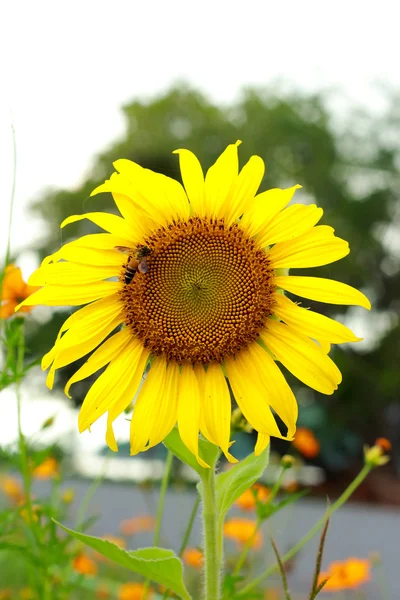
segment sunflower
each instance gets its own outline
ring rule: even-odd
[[[371,307],[367,297],[347,284],[322,278],[289,275],[289,269],[322,266],[338,260],[350,253],[347,242],[335,236],[333,228],[319,224],[323,211],[315,205],[289,204],[299,185],[286,189],[273,189],[256,194],[265,172],[262,158],[253,155],[239,173],[237,143],[229,145],[205,175],[195,154],[185,149],[177,150],[184,187],[173,179],[144,168],[128,160],[116,160],[112,177],[93,191],[92,195],[110,191],[121,216],[97,212],[68,217],[60,227],[88,218],[106,232],[91,234],[70,242],[44,260],[40,268],[30,277],[30,285],[44,286],[19,305],[86,306],[73,313],[63,324],[53,347],[43,358],[42,369],[50,368],[46,384],[52,389],[55,371],[94,351],[67,383],[65,391],[68,396],[72,385],[106,367],[88,391],[79,413],[79,431],[87,430],[101,416],[107,412],[106,442],[114,451],[118,450],[112,424],[136,397],[130,430],[132,456],[161,442],[177,423],[181,439],[201,464],[205,465],[198,452],[199,431],[209,441],[219,446],[229,461],[237,461],[230,453],[231,392],[248,422],[258,433],[255,451],[258,455],[269,443],[270,436],[293,439],[298,411],[296,400],[278,365],[282,364],[303,383],[324,394],[332,394],[342,379],[340,372],[328,355],[330,345],[360,340],[343,324],[298,305],[286,296],[285,292],[320,302]],[[275,412],[287,427],[283,435],[276,422]],[[130,248],[128,258],[120,249]]]

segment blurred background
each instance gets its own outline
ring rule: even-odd
[[[196,153],[205,167],[209,167],[226,145],[239,139],[242,165],[252,153],[262,156],[268,168],[261,189],[302,184],[295,202],[316,203],[325,209],[324,220],[335,228],[338,235],[350,241],[351,255],[338,263],[315,270],[314,275],[338,279],[363,290],[374,306],[368,315],[363,309],[308,303],[313,308],[342,321],[365,340],[334,349],[333,357],[343,374],[343,382],[334,396],[324,396],[292,380],[300,407],[299,426],[318,443],[294,448],[300,462],[299,483],[315,485],[315,495],[338,495],[361,466],[363,445],[382,435],[393,443],[393,459],[388,466],[372,474],[355,499],[389,505],[400,505],[400,202],[400,71],[398,67],[398,8],[395,2],[322,2],[204,1],[200,3],[149,0],[145,3],[128,2],[10,3],[2,7],[4,30],[2,34],[3,80],[5,84],[0,100],[0,149],[3,181],[0,227],[0,251],[5,249],[13,165],[11,125],[15,127],[17,146],[17,182],[12,237],[12,258],[27,278],[43,257],[73,238],[96,230],[83,220],[61,231],[58,224],[70,214],[113,208],[107,196],[89,198],[90,191],[111,174],[114,159],[125,157],[172,177],[180,178],[173,150],[185,146]],[[128,443],[105,464],[104,423],[96,423],[91,434],[76,434],[76,410],[91,382],[75,384],[73,403],[63,398],[62,386],[78,365],[62,370],[53,393],[48,392],[41,369],[33,370],[24,392],[24,424],[27,435],[35,435],[39,444],[54,444],[70,459],[71,476],[87,477],[100,472],[115,480],[156,480],[162,471],[163,448],[138,459],[128,458]],[[33,360],[48,351],[68,311],[38,307],[27,319],[29,358]],[[16,411],[11,391],[1,392],[0,445],[14,444],[16,437]],[[286,443],[273,441],[273,451],[280,454],[290,450]],[[121,441],[127,441],[128,427],[122,418],[119,431]],[[249,452],[253,441],[244,438],[239,447],[243,455]],[[41,430],[42,423],[51,415],[55,418],[52,429]]]

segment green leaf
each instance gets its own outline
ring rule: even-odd
[[[175,427],[166,438],[163,443],[177,458],[191,467],[202,477],[208,469],[203,468],[197,461],[195,456],[190,451],[181,440],[177,427]],[[205,440],[200,438],[199,441],[199,454],[204,461],[213,468],[219,454],[219,450],[218,447]]]
[[[268,464],[269,458],[269,446],[257,457],[252,453],[239,463],[226,472],[219,474],[216,479],[216,490],[217,512],[220,519],[223,519],[228,510],[239,497],[244,492],[260,478]]]
[[[59,526],[75,538],[92,548],[104,556],[120,565],[125,567],[159,584],[172,591],[184,600],[192,600],[188,592],[183,581],[183,569],[181,561],[171,550],[154,547],[145,548],[131,551],[126,551],[114,544],[106,540],[80,533],[70,529],[55,521]]]

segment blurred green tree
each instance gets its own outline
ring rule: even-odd
[[[32,204],[32,210],[44,220],[46,233],[36,250],[41,258],[59,248],[61,241],[59,223],[71,214],[104,209],[115,211],[110,194],[89,198],[90,192],[112,173],[112,162],[118,158],[129,158],[144,166],[179,179],[178,161],[171,151],[185,146],[196,153],[204,166],[208,167],[225,147],[237,139],[244,140],[239,152],[244,163],[252,153],[260,155],[268,165],[262,189],[300,184],[304,187],[296,196],[296,201],[315,202],[324,208],[326,219],[336,229],[337,234],[350,242],[351,254],[344,260],[312,273],[346,282],[365,291],[373,302],[373,312],[365,317],[376,338],[375,342],[363,348],[349,347],[334,350],[334,357],[343,373],[343,383],[331,398],[304,389],[296,382],[300,404],[324,407],[313,427],[323,435],[327,426],[331,432],[344,426],[368,439],[383,432],[382,416],[384,407],[399,402],[400,376],[399,313],[400,269],[394,246],[395,220],[399,215],[400,104],[394,100],[379,120],[359,111],[351,114],[346,122],[337,123],[330,113],[324,96],[291,93],[282,95],[267,90],[245,89],[238,101],[226,106],[216,106],[200,93],[184,85],[180,85],[150,101],[136,100],[123,108],[126,124],[124,136],[96,158],[90,173],[77,189],[48,191]],[[45,326],[32,327],[29,343],[32,354],[41,354],[50,348],[66,313],[57,310]],[[363,317],[363,311],[307,302],[303,303],[332,316],[340,314],[345,319]],[[62,230],[62,243],[98,229],[85,221],[81,221]],[[75,385],[74,396],[80,403],[89,384],[85,381]],[[66,367],[56,380],[60,386],[75,369]],[[379,323],[385,323],[384,333],[378,330]]]

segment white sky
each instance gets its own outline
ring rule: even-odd
[[[360,103],[379,111],[380,97],[374,86],[377,82],[400,86],[398,27],[400,12],[397,2],[303,0],[299,1],[237,0],[168,0],[68,1],[25,0],[1,3],[0,16],[1,20],[0,49],[2,91],[0,95],[0,156],[2,168],[2,186],[0,232],[0,251],[5,245],[7,206],[11,187],[12,153],[10,122],[14,121],[17,137],[18,167],[15,217],[13,231],[13,247],[19,248],[37,234],[38,228],[25,214],[26,203],[46,186],[70,186],[76,183],[88,167],[93,154],[103,148],[124,130],[119,106],[135,97],[150,96],[165,89],[179,79],[187,80],[219,101],[230,102],[244,84],[268,84],[279,78],[288,84],[311,90],[340,87],[350,102]]]

